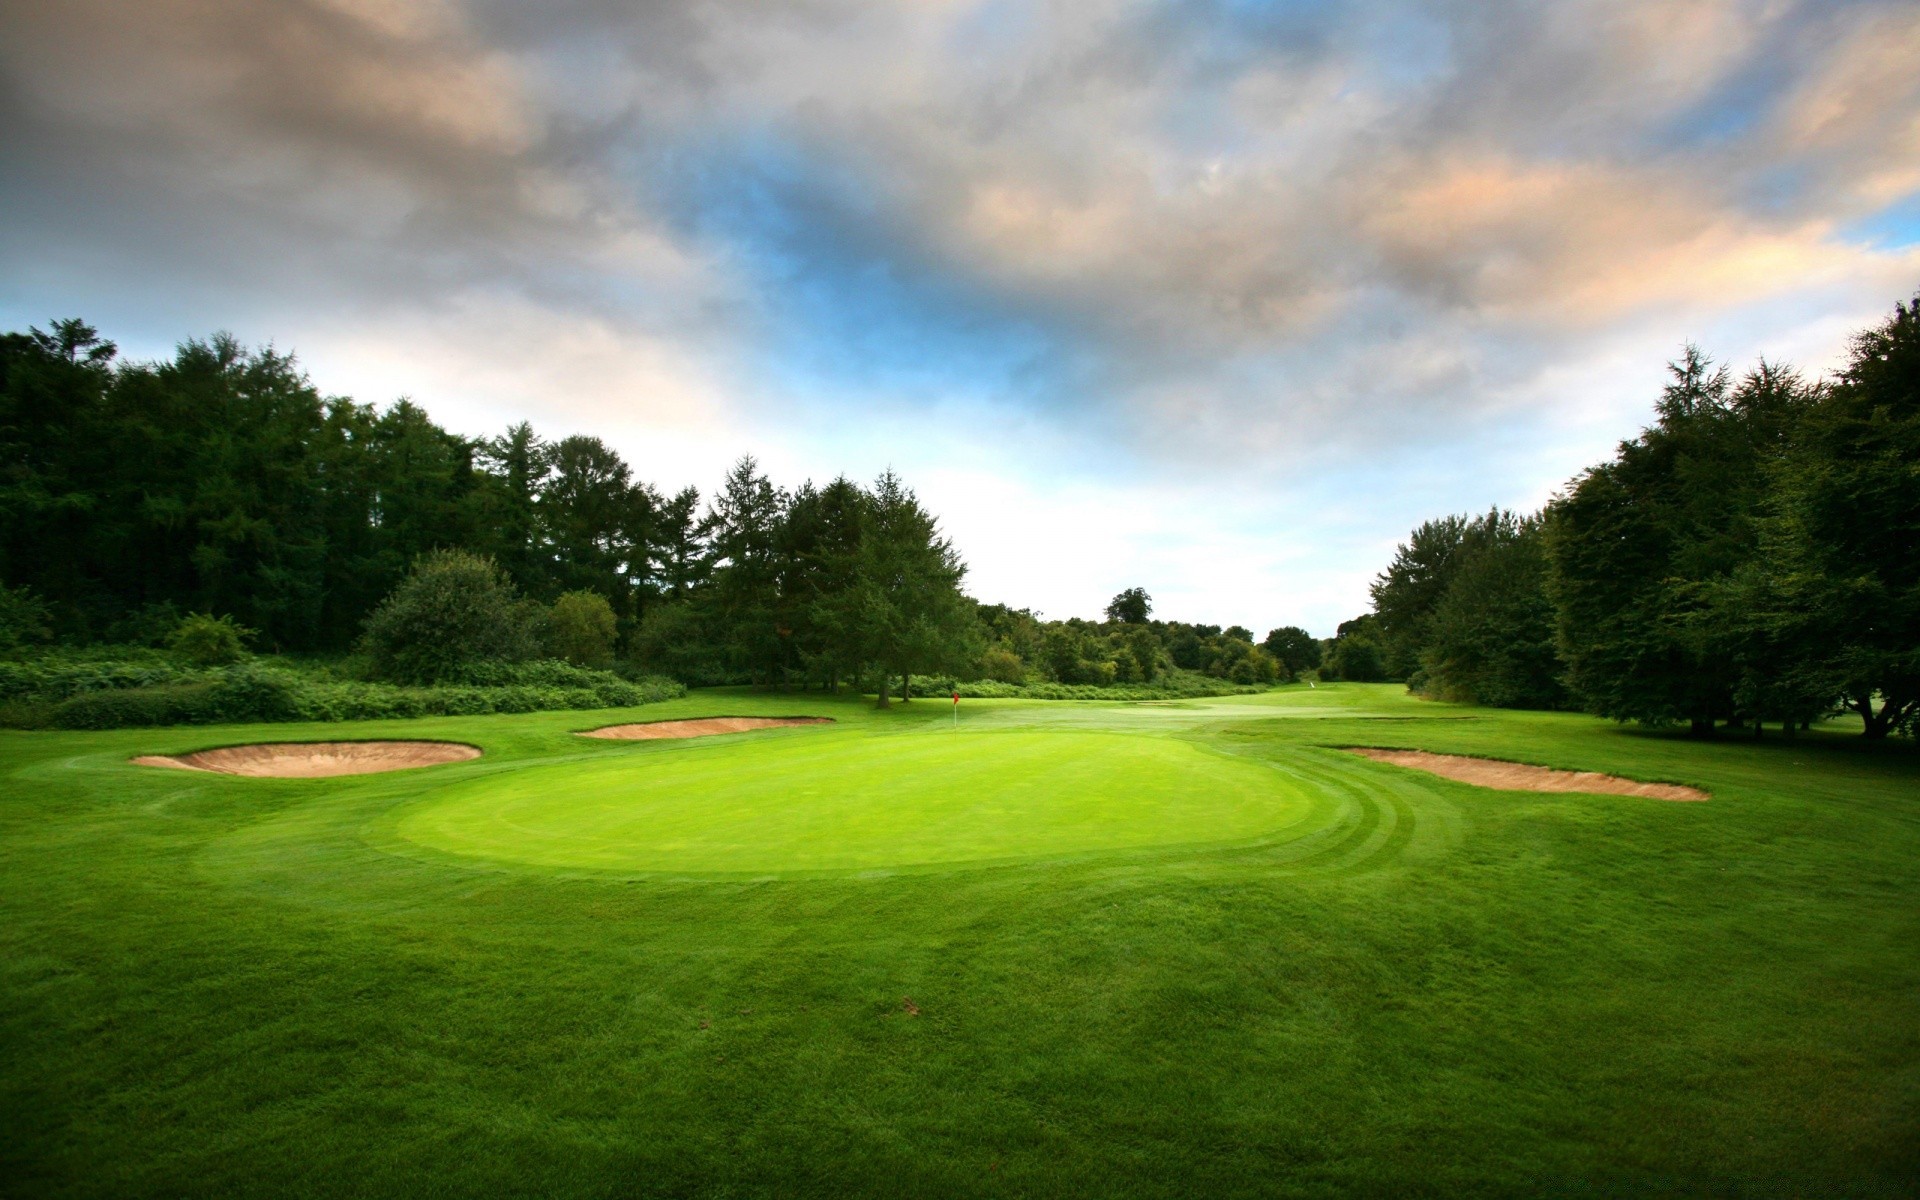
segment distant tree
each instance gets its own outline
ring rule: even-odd
[[[554,575],[541,532],[541,495],[553,469],[551,447],[535,433],[531,425],[523,421],[508,428],[505,433],[476,447],[484,483],[480,504],[483,536],[497,561],[521,590],[534,594],[549,594]]]
[[[866,665],[865,596],[859,586],[863,552],[873,511],[872,499],[856,484],[842,476],[820,489],[813,511],[816,527],[801,556],[806,582],[804,618],[811,633],[809,651],[831,690],[837,691],[841,678],[854,676]]]
[[[1428,638],[1428,627],[1463,560],[1489,541],[1501,522],[1512,518],[1496,509],[1482,518],[1456,515],[1422,523],[1398,549],[1390,567],[1370,585],[1386,677],[1404,680],[1419,669],[1420,653]]]
[[[713,563],[705,600],[709,630],[726,652],[730,668],[762,683],[772,683],[785,660],[787,649],[780,634],[778,544],[789,498],[762,473],[752,456],[743,456],[729,473],[714,498],[706,522]]]
[[[987,648],[983,653],[980,666],[980,673],[986,679],[1017,685],[1026,682],[1026,665],[1018,655],[1006,647],[995,645]]]
[[[700,494],[696,488],[688,487],[660,503],[654,514],[654,529],[649,550],[651,573],[662,595],[674,602],[683,602],[706,581],[710,565],[705,529],[699,517]]]
[[[1342,623],[1338,628],[1330,650],[1326,653],[1321,670],[1322,678],[1366,682],[1382,681],[1387,678],[1387,665],[1382,633],[1377,617],[1370,613]]]
[[[538,496],[542,554],[555,587],[571,590],[590,590],[609,598],[617,614],[632,617],[640,606],[640,590],[645,582],[649,533],[658,499],[647,486],[634,483],[630,469],[618,453],[597,438],[575,435],[554,444],[549,453],[551,474]]]
[[[1143,588],[1133,587],[1122,591],[1114,597],[1106,608],[1105,615],[1109,621],[1131,624],[1146,624],[1151,612],[1151,598]]]
[[[1305,630],[1297,626],[1287,626],[1269,631],[1261,645],[1280,665],[1281,675],[1291,680],[1304,671],[1318,668],[1321,663],[1321,644]]]
[[[515,591],[493,560],[458,550],[440,550],[421,556],[397,588],[368,618],[362,645],[378,677],[402,684],[432,684],[458,679],[470,666],[489,661],[524,661],[536,656],[540,647]]]
[[[555,601],[547,617],[547,644],[555,655],[574,665],[595,668],[606,668],[612,661],[618,626],[616,615],[606,598],[595,592],[574,591],[562,594]]]
[[[888,707],[890,677],[902,679],[902,701],[911,698],[906,679],[911,672],[933,673],[960,669],[975,654],[976,606],[959,591],[966,570],[949,541],[939,535],[937,523],[892,471],[882,473],[872,489],[870,515],[862,538],[853,592],[858,619],[856,627],[865,658],[880,669],[879,707]]]
[[[1554,611],[1545,589],[1545,539],[1539,520],[1495,512],[1454,565],[1448,587],[1427,619],[1419,653],[1424,691],[1450,699],[1502,707],[1556,708],[1565,702],[1554,638]]]
[[[9,588],[0,584],[0,652],[46,640],[50,635],[49,613],[46,604],[29,588]]]

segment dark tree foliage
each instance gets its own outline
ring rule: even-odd
[[[1778,467],[1767,549],[1750,576],[1761,602],[1734,592],[1746,629],[1758,634],[1758,648],[1774,655],[1784,670],[1748,680],[1748,688],[1786,708],[1804,710],[1810,701],[1835,698],[1863,718],[1866,737],[1877,739],[1896,729],[1911,729],[1920,708],[1920,296],[1877,327],[1856,336],[1848,365],[1833,386],[1815,397],[1799,424],[1793,451]]]
[[[1151,598],[1143,588],[1135,587],[1126,589],[1114,597],[1106,608],[1105,615],[1109,621],[1131,624],[1146,624],[1152,610]]]
[[[536,615],[522,604],[514,588],[493,561],[464,551],[444,550],[421,556],[398,588],[369,617],[362,643],[378,678],[401,684],[432,684],[461,680],[476,667],[491,662],[519,662],[537,657],[543,647],[534,623]]]
[[[1383,672],[1387,678],[1407,679],[1420,669],[1421,651],[1429,639],[1430,623],[1462,562],[1487,542],[1503,516],[1497,509],[1484,518],[1452,516],[1424,523],[1413,532],[1408,542],[1398,547],[1393,563],[1370,586],[1383,660]]]
[[[1713,619],[1712,599],[1759,550],[1759,524],[1770,472],[1783,455],[1808,398],[1805,389],[1782,386],[1778,370],[1762,367],[1735,389],[1728,375],[1689,346],[1663,396],[1655,425],[1621,446],[1616,459],[1586,471],[1547,512],[1548,592],[1556,608],[1558,640],[1567,684],[1581,705],[1600,715],[1658,724],[1685,720],[1699,733],[1737,714],[1739,646],[1726,621]]]
[[[1322,648],[1319,640],[1314,638],[1303,628],[1296,626],[1286,626],[1269,631],[1261,646],[1278,662],[1283,677],[1290,680],[1305,671],[1320,668],[1322,661]]]
[[[1370,682],[1385,681],[1388,677],[1387,653],[1384,636],[1378,618],[1370,612],[1338,625],[1334,639],[1324,650],[1320,675],[1324,679]]]
[[[1478,523],[1478,531],[1455,561],[1446,591],[1424,622],[1425,633],[1418,651],[1424,690],[1447,699],[1514,708],[1557,708],[1565,702],[1555,642],[1554,610],[1545,590],[1546,561],[1544,536],[1539,519],[1495,511]]]
[[[1549,707],[1571,702],[1599,714],[1656,725],[1686,721],[1695,732],[1776,721],[1786,733],[1842,708],[1858,714],[1868,739],[1914,729],[1920,705],[1920,297],[1857,338],[1846,369],[1830,383],[1810,384],[1789,368],[1763,361],[1738,381],[1690,346],[1672,368],[1652,426],[1581,476],[1537,520],[1495,512],[1479,522],[1456,517],[1423,524],[1374,586],[1379,637],[1391,672],[1413,655],[1416,685],[1438,695],[1493,704]],[[1367,666],[1364,631],[1344,625],[1324,673],[1352,678]]]

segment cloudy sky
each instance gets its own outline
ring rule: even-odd
[[[1644,423],[1667,361],[1689,339],[1739,367],[1764,354],[1819,373],[1837,362],[1849,333],[1920,290],[1920,5],[1895,2],[1254,3],[544,0],[0,0],[0,319],[8,329],[80,314],[140,358],[219,329],[295,351],[322,390],[377,402],[409,394],[452,429],[481,435],[524,417],[546,434],[599,433],[661,487],[712,486],[731,459],[751,451],[783,482],[901,470],[957,540],[980,598],[1090,616],[1121,586],[1145,585],[1163,617],[1330,629],[1366,607],[1366,584],[1415,522],[1449,512],[1533,506]]]

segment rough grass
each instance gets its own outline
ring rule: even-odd
[[[760,881],[677,881],[397,848],[393,823],[448,787],[566,758],[591,766],[648,749],[571,737],[622,713],[560,713],[315,726],[314,737],[436,737],[483,745],[486,759],[400,775],[289,781],[195,776],[127,766],[127,756],[300,735],[288,725],[0,736],[0,1188],[32,1195],[781,1195],[1910,1194],[1920,1158],[1920,774],[1910,747],[1865,748],[1838,736],[1700,745],[1565,715],[1503,713],[1410,701],[1389,688],[1341,686],[1157,706],[965,702],[962,729],[1123,733],[1235,757],[1316,798],[1311,831],[1225,845],[1076,849],[993,866]],[[1339,754],[1344,745],[1419,747],[1706,786],[1709,803],[1488,791]],[[944,703],[874,714],[853,703],[726,693],[649,706],[645,718],[818,711],[851,726],[830,735],[907,747],[950,718]],[[937,783],[899,787],[903,808]]]

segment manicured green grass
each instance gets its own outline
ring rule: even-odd
[[[33,1195],[1240,1195],[1637,1193],[1910,1195],[1920,1171],[1920,763],[1909,746],[1865,748],[1838,734],[1701,744],[1566,716],[1423,704],[1386,687],[1347,686],[1146,706],[966,701],[957,733],[942,702],[881,714],[816,695],[700,694],[637,716],[820,712],[841,724],[678,744],[602,744],[572,735],[624,714],[558,713],[379,723],[0,736],[0,1190]],[[486,749],[475,762],[346,780],[257,780],[133,768],[129,755],[301,737],[451,737]],[[1411,746],[1692,783],[1715,793],[1707,804],[1482,790],[1341,754],[1343,745]]]
[[[1314,806],[1306,786],[1261,764],[1175,739],[1066,731],[940,729],[918,737],[875,737],[863,730],[804,729],[638,746],[631,752],[495,773],[428,791],[424,802],[401,809],[391,827],[400,839],[470,857],[532,864],[709,877],[862,871],[1051,857],[1094,851],[1246,840],[1289,828]]]

